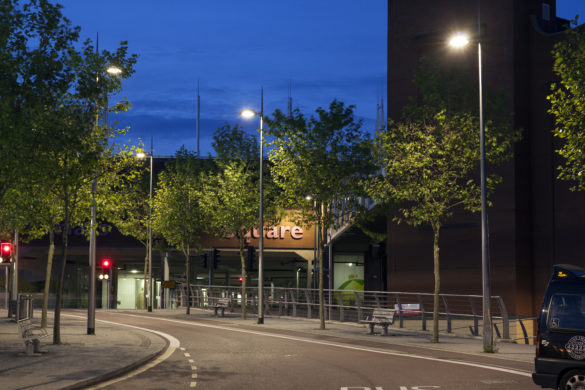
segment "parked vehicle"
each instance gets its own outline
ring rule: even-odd
[[[543,387],[564,390],[585,389],[585,269],[571,265],[554,265],[553,274],[545,293],[538,320],[538,330],[535,363],[535,371],[532,376],[535,383]]]

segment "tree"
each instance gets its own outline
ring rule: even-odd
[[[12,201],[25,206],[10,216],[8,223],[23,228],[21,221],[25,220],[29,235],[33,235],[45,225],[51,239],[54,219],[64,222],[63,253],[55,314],[53,340],[55,344],[60,344],[60,314],[63,280],[67,255],[67,232],[71,223],[77,221],[83,207],[89,203],[89,184],[110,168],[108,160],[114,152],[115,146],[108,143],[108,138],[124,132],[99,123],[99,112],[123,110],[129,108],[126,101],[108,108],[107,94],[121,90],[121,79],[131,76],[137,56],[127,54],[127,45],[123,42],[115,52],[104,51],[97,53],[90,41],[86,41],[79,51],[75,46],[79,36],[79,27],[73,27],[60,11],[62,7],[45,0],[31,0],[23,3],[13,0],[0,3],[0,85],[3,95],[0,104],[0,146],[1,158],[0,202]],[[105,66],[115,64],[124,71],[120,78],[107,77]],[[52,251],[50,247],[47,270],[46,291],[50,282]],[[40,214],[31,219],[30,209]],[[7,193],[11,193],[11,199],[5,198]]]
[[[242,287],[242,318],[246,320],[247,278],[246,272],[245,249],[250,233],[255,228],[259,228],[259,200],[258,183],[259,151],[258,144],[253,136],[247,135],[237,126],[232,127],[225,125],[214,133],[212,144],[217,154],[217,169],[207,171],[202,178],[202,191],[201,196],[202,204],[208,217],[210,232],[219,237],[233,237],[238,240],[241,265]],[[265,210],[265,221],[269,223],[276,219],[276,211],[274,203],[269,201]],[[271,186],[267,185],[265,191],[266,198],[271,199]]]
[[[272,141],[268,142],[270,161],[273,165],[272,169],[275,182],[282,191],[282,198],[287,209],[297,210],[292,217],[301,225],[318,225],[319,308],[320,328],[325,330],[323,286],[324,273],[323,258],[327,229],[334,227],[340,215],[359,208],[359,198],[362,193],[357,180],[361,175],[368,174],[371,168],[370,163],[369,138],[361,132],[361,121],[355,121],[353,106],[346,107],[343,102],[334,100],[327,111],[320,107],[316,110],[317,116],[306,119],[297,108],[290,117],[277,109],[271,118],[267,118],[267,134],[272,137]],[[307,202],[307,197],[311,198],[312,202]]]
[[[479,135],[479,121],[477,115],[466,103],[474,100],[460,99],[467,94],[464,81],[454,74],[443,71],[429,62],[423,61],[415,79],[419,94],[419,100],[414,100],[406,107],[403,121],[390,121],[388,128],[377,132],[374,141],[374,155],[384,174],[373,177],[367,185],[368,192],[373,199],[381,203],[398,205],[396,220],[413,226],[430,225],[433,232],[434,293],[432,342],[439,342],[438,331],[439,299],[440,288],[439,241],[441,227],[453,215],[453,211],[460,206],[475,213],[481,206],[480,187],[477,173],[480,160]],[[502,123],[486,122],[486,159],[492,163],[501,163],[511,156],[511,148],[516,136],[505,119]],[[493,192],[495,185],[501,181],[500,175],[492,174],[487,177],[488,194]],[[497,117],[508,118],[504,115]]]
[[[551,85],[551,94],[547,97],[551,105],[549,113],[553,115],[555,122],[553,134],[561,140],[562,145],[556,152],[564,158],[563,163],[558,167],[559,173],[557,178],[574,182],[571,190],[585,190],[585,132],[585,76],[583,69],[585,62],[585,30],[582,25],[581,28],[567,28],[565,38],[557,43],[553,48],[554,64],[553,69],[559,80]],[[571,22],[576,26],[578,21]]]
[[[138,158],[139,153],[143,153],[143,146],[141,142],[138,147],[130,150],[136,158],[134,168],[137,174],[131,175],[129,170],[123,181],[105,175],[98,185],[98,205],[97,209],[103,219],[111,223],[122,235],[133,237],[145,247],[144,269],[144,280],[147,280],[148,264],[148,233],[150,209],[151,204],[150,199],[150,169],[146,164],[146,159]],[[144,307],[147,307],[147,297],[144,293],[143,298]]]
[[[162,235],[167,242],[181,252],[185,258],[186,292],[188,297],[187,302],[186,314],[190,314],[190,274],[189,259],[192,248],[199,252],[201,245],[200,240],[201,234],[205,232],[204,214],[201,205],[200,177],[201,167],[201,162],[195,154],[182,147],[176,154],[176,157],[159,176],[159,180],[154,199],[153,229]]]

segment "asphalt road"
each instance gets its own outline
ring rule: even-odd
[[[124,314],[113,312],[100,312],[97,318],[155,330],[172,336],[179,341],[180,347],[172,349],[142,372],[133,372],[104,387],[108,389],[175,389],[194,388],[217,389],[299,389],[370,390],[493,389],[537,389],[530,378],[531,364],[481,356],[456,353],[405,345],[391,345],[374,341],[353,340],[332,336],[277,330],[251,323],[237,325],[212,319],[172,319],[153,316]]]

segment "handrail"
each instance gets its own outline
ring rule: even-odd
[[[330,309],[325,312],[326,320],[336,320],[342,322],[358,322],[364,319],[376,308],[392,308],[397,310],[399,328],[410,328],[414,327],[427,332],[427,321],[434,313],[427,308],[432,308],[433,293],[396,292],[324,289],[324,306]],[[269,315],[275,313],[282,317],[288,316],[314,318],[318,311],[313,309],[320,304],[316,298],[318,289],[302,289],[266,286],[264,290],[265,303],[265,313]],[[469,328],[473,336],[479,335],[479,321],[482,317],[480,309],[483,297],[479,295],[449,294],[440,294],[439,320],[446,322],[446,332],[451,334],[455,330]],[[190,307],[208,308],[211,297],[231,297],[230,312],[241,310],[241,286],[214,286],[190,285]],[[509,317],[503,299],[499,296],[492,296],[491,301],[493,316],[502,326],[501,338],[510,340]],[[249,287],[247,291],[247,304],[253,312],[257,312],[258,301],[257,288]],[[186,307],[186,290],[184,285],[178,284],[178,306]],[[495,332],[500,336],[498,328]],[[469,322],[464,325],[460,322]]]

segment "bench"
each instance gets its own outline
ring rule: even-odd
[[[382,326],[383,330],[383,335],[388,336],[388,326],[393,324],[396,310],[392,309],[374,309],[371,318],[367,320],[360,321],[360,323],[364,323],[369,324],[370,334],[374,334],[374,326],[377,325]]]
[[[49,336],[46,329],[42,328],[31,323],[30,319],[23,319],[18,321],[18,326],[20,334],[25,344],[25,351],[27,355],[31,355],[44,352],[40,350],[40,341],[41,339]]]
[[[221,310],[221,317],[224,317],[224,313],[225,309],[229,307],[230,302],[230,298],[218,298],[213,306],[214,308],[214,316],[218,316],[218,310]]]

